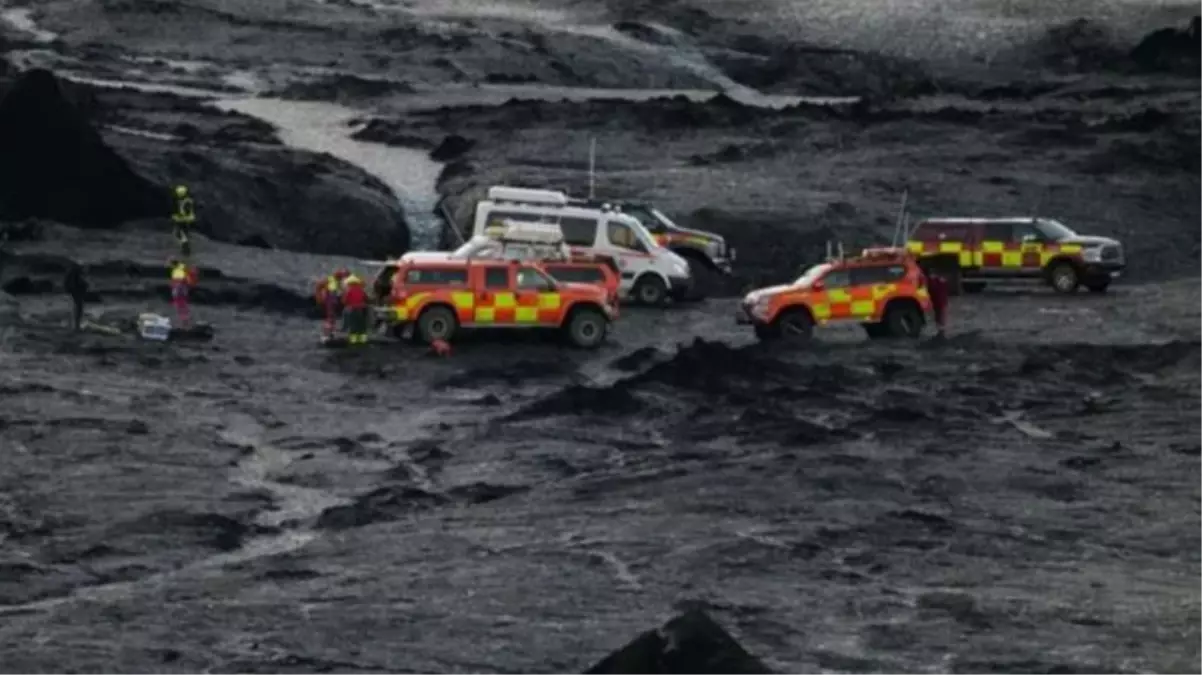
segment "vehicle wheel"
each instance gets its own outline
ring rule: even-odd
[[[907,304],[894,304],[888,307],[884,319],[884,334],[890,337],[901,338],[917,338],[921,336],[923,324],[923,315],[917,307]]]
[[[776,327],[781,337],[789,342],[800,343],[808,342],[813,338],[814,322],[809,313],[803,309],[793,309],[782,314],[776,321]]]
[[[1091,282],[1085,284],[1089,291],[1095,293],[1106,293],[1110,284],[1110,279],[1104,279]]]
[[[757,338],[761,341],[771,341],[781,338],[781,333],[779,324],[772,324],[768,325],[762,324],[754,324],[754,332]]]
[[[418,320],[416,333],[420,336],[422,342],[429,344],[437,340],[449,341],[457,329],[457,320],[453,312],[445,307],[433,307],[423,311]]]
[[[597,348],[605,339],[608,328],[608,321],[602,313],[593,309],[584,308],[573,313],[566,328],[568,337],[572,344],[577,347],[590,349]]]
[[[864,323],[862,325],[869,339],[879,339],[887,336],[887,326],[881,323]]]
[[[665,303],[668,292],[666,285],[659,277],[652,274],[646,274],[639,279],[633,290],[633,296],[638,303],[647,306],[659,306]]]
[[[1075,292],[1080,284],[1079,276],[1076,269],[1071,263],[1065,262],[1060,262],[1052,265],[1048,271],[1048,281],[1052,288],[1058,292],[1067,294]]]

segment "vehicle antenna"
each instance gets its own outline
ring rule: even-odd
[[[908,188],[903,193],[900,209],[897,218],[891,245],[896,248],[899,244],[898,239],[900,235],[903,239],[909,234],[903,231],[905,217],[908,200]]]
[[[595,170],[596,148],[596,136],[590,138],[589,163],[589,200],[595,199]]]

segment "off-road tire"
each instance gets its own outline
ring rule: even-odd
[[[1075,293],[1080,285],[1080,277],[1074,265],[1068,262],[1061,261],[1052,264],[1047,271],[1047,282],[1057,293],[1068,294]]]
[[[1086,288],[1092,293],[1098,293],[1096,294],[1106,293],[1110,285],[1111,281],[1110,279],[1104,279],[1085,283]]]
[[[449,342],[454,335],[458,327],[458,322],[454,313],[449,308],[438,306],[425,309],[418,318],[415,335],[419,336],[421,341],[428,344],[440,339]]]
[[[660,306],[666,303],[668,295],[668,289],[664,281],[654,274],[646,274],[638,279],[633,289],[632,295],[637,303],[646,306]]]
[[[604,342],[608,329],[608,320],[600,311],[590,308],[582,308],[573,312],[565,327],[565,332],[568,339],[573,346],[585,349],[596,349]]]
[[[773,323],[781,339],[791,343],[803,344],[813,340],[814,320],[805,309],[798,308],[784,311]]]
[[[921,337],[924,320],[922,312],[910,303],[892,303],[886,309],[882,324],[884,335],[891,338],[914,339]]]

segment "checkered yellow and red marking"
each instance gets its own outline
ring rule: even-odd
[[[415,320],[424,308],[432,302],[446,303],[453,307],[461,325],[559,325],[563,317],[563,300],[559,292],[506,292],[490,293],[482,299],[467,291],[451,291],[447,292],[418,292],[394,301],[394,315],[396,320],[402,322]]]
[[[960,267],[972,267],[992,269],[1042,268],[1058,256],[1078,256],[1084,248],[1079,244],[1037,243],[991,241],[983,241],[978,245],[966,244],[962,242],[910,241],[907,245],[907,250],[920,258],[943,254],[957,254]]]
[[[802,306],[808,307],[816,322],[820,325],[841,321],[872,322],[881,320],[887,302],[896,297],[914,297],[925,310],[929,309],[929,294],[925,288],[916,288],[906,282],[857,286],[844,289],[817,290],[799,290],[781,293],[774,299],[771,320],[782,311],[793,307]]]

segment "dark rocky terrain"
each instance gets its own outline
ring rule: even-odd
[[[1170,3],[875,3],[871,13],[846,2],[716,1],[499,4],[328,2],[46,2],[0,6],[0,331],[0,668],[6,672],[880,672],[1195,672],[1200,666],[1200,192],[1197,6]],[[733,288],[790,277],[833,237],[855,245],[889,238],[903,190],[914,215],[1039,212],[1126,242],[1132,273],[1103,297],[1000,288],[955,299],[946,343],[867,344],[856,327],[825,330],[806,352],[761,346],[731,321],[731,298],[653,311],[628,310],[600,353],[580,353],[537,338],[465,339],[448,360],[386,342],[353,354],[318,350],[310,282],[333,267],[400,251],[440,234],[426,209],[441,194],[461,219],[482,187],[502,180],[586,192],[588,140],[598,137],[598,194],[650,198],[682,222],[723,232],[741,251]],[[82,263],[92,285],[87,318],[98,326],[125,327],[139,311],[166,311],[167,188],[182,179],[194,188],[202,214],[196,315],[217,329],[212,343],[157,345],[93,331],[70,335],[60,279],[71,261]],[[788,96],[856,97],[821,105]]]

